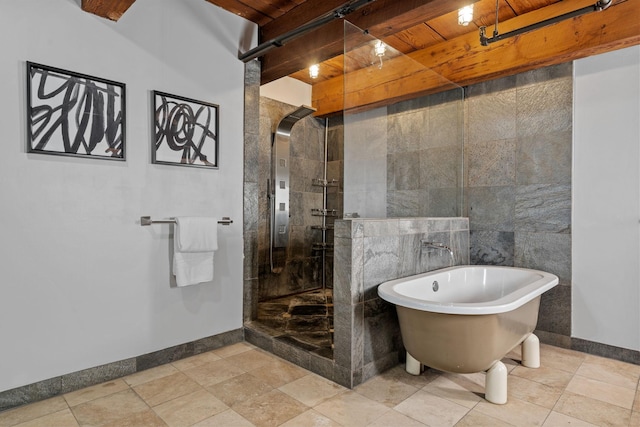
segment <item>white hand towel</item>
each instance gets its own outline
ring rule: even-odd
[[[176,217],[176,228],[173,237],[177,236],[176,242],[179,252],[211,252],[217,250],[217,221],[215,218],[201,217]]]
[[[217,248],[217,220],[213,218],[197,217],[177,217],[174,233],[174,247],[173,270],[178,286],[186,286],[213,280],[214,270],[213,266],[214,252]]]

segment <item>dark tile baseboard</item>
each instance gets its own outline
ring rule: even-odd
[[[344,386],[351,388],[351,382],[342,375],[341,367],[335,364],[334,360],[326,357],[321,352],[311,352],[300,346],[300,343],[290,340],[281,332],[256,322],[247,322],[245,325],[245,340],[250,343],[260,348],[321,376]]]
[[[625,362],[637,365],[640,365],[640,351],[622,348],[600,343],[585,340],[577,338],[571,338],[571,349],[594,355],[600,356]]]
[[[590,354],[633,364],[640,365],[640,351],[623,348],[567,336],[539,330],[536,330],[535,333],[542,343]]]
[[[0,412],[16,407],[77,390],[138,372],[232,344],[244,341],[244,330],[242,328],[146,354],[67,374],[9,390],[0,392]]]

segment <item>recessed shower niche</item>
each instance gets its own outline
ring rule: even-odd
[[[348,387],[352,387],[398,363],[402,352],[394,309],[378,298],[375,289],[381,268],[390,274],[414,274],[435,265],[409,243],[433,231],[439,239],[451,243],[455,240],[461,261],[468,260],[468,222],[449,219],[462,214],[463,91],[387,45],[382,56],[378,40],[345,21],[345,109],[341,114],[318,118],[312,114],[301,117],[300,107],[259,96],[259,63],[247,63],[247,123],[259,119],[260,127],[247,125],[245,137],[245,165],[257,164],[257,168],[245,168],[245,339],[251,343]],[[438,87],[424,90],[425,96],[366,110],[351,111],[352,96],[371,97],[372,105],[384,101],[374,88],[366,89],[366,82],[381,81],[397,74],[399,69],[429,77],[423,81]],[[276,171],[280,157],[272,155],[279,125],[291,115],[297,118],[289,129],[288,171],[288,179],[278,179]],[[287,228],[272,217],[289,208]],[[288,234],[286,247],[271,242],[282,231]],[[288,187],[288,202],[276,200],[273,194]],[[358,234],[366,229],[375,230],[374,235]],[[400,262],[399,253],[405,254],[409,262]],[[448,217],[443,219],[415,217]],[[404,230],[411,223],[415,228]]]

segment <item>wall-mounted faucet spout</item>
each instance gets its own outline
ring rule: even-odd
[[[435,249],[443,251],[447,251],[449,253],[452,265],[455,265],[455,259],[453,251],[450,247],[441,242],[433,242],[426,240],[421,240],[421,249]]]
[[[453,257],[453,252],[451,248],[447,246],[440,242],[432,242],[425,240],[421,240],[421,247],[427,249],[434,249],[445,250],[449,252],[452,257]]]

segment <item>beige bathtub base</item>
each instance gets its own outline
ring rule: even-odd
[[[508,371],[505,365],[501,361],[497,361],[492,367],[487,370],[485,381],[485,399],[490,402],[496,404],[507,404],[507,383]],[[536,335],[531,334],[521,343],[522,357],[522,365],[529,368],[540,368],[540,351],[539,340]],[[422,371],[423,365],[416,359],[407,352],[406,355],[406,363],[405,368],[406,372],[412,375],[420,375]]]
[[[523,366],[530,368],[540,368],[540,343],[538,338],[535,334],[530,334],[522,343],[521,347],[522,351],[522,358],[521,362]]]

